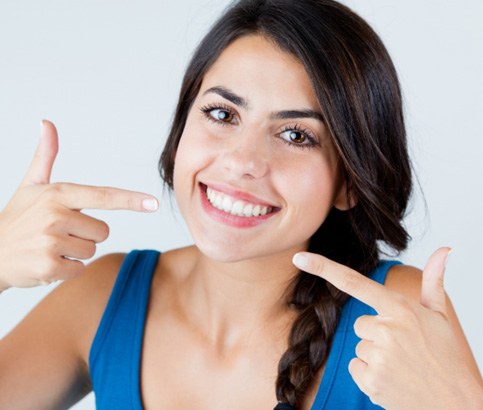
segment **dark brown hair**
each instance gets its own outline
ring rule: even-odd
[[[187,68],[170,132],[159,163],[160,173],[167,185],[172,188],[175,153],[190,109],[198,93],[204,76],[224,49],[235,40],[243,36],[257,34],[265,36],[283,50],[297,57],[304,66],[312,82],[324,119],[338,152],[349,194],[357,203],[351,210],[342,212],[334,208],[310,241],[309,250],[349,266],[366,275],[377,266],[379,259],[379,241],[399,252],[406,248],[409,237],[401,222],[404,216],[412,188],[411,169],[407,149],[400,88],[394,66],[381,40],[366,22],[348,8],[333,0],[240,0],[231,5],[214,25],[198,46]],[[326,360],[341,308],[347,296],[316,276],[301,272],[290,288],[288,303],[300,312],[291,329],[287,350],[279,362],[276,395],[279,402],[299,406],[314,377]]]

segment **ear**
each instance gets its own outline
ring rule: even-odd
[[[346,211],[352,208],[357,204],[357,200],[354,195],[352,190],[350,189],[347,181],[344,181],[341,185],[337,194],[336,194],[333,206],[337,209],[341,211]]]

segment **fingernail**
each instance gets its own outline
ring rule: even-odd
[[[449,250],[446,256],[444,263],[444,267],[445,269],[448,263],[449,258],[450,260],[450,256],[453,252],[453,249],[451,248],[449,248]]]
[[[305,255],[298,253],[296,254],[295,254],[292,261],[293,261],[293,264],[301,269],[303,269],[307,267],[308,265],[308,259]]]
[[[145,199],[142,201],[142,205],[145,211],[156,211],[158,208],[158,202],[156,199],[152,199]]]

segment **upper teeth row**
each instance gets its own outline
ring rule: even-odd
[[[228,196],[219,192],[213,190],[207,187],[206,193],[209,201],[214,207],[228,213],[239,216],[250,217],[264,215],[271,212],[272,208],[267,206],[257,205],[251,204]]]

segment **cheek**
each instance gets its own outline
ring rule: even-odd
[[[288,161],[285,162],[285,167],[280,170],[277,180],[278,190],[284,193],[287,209],[291,216],[291,220],[296,219],[301,226],[310,231],[314,231],[321,225],[334,203],[338,186],[338,182],[337,173],[330,162],[316,158],[307,161],[307,157],[304,166],[300,168],[300,163],[295,163],[291,168]]]
[[[206,145],[203,140],[202,130],[197,132],[195,127],[188,121],[179,142],[174,163],[174,185],[180,185],[179,182],[186,179],[203,166],[203,163],[207,161],[206,154],[206,149],[203,149]]]

